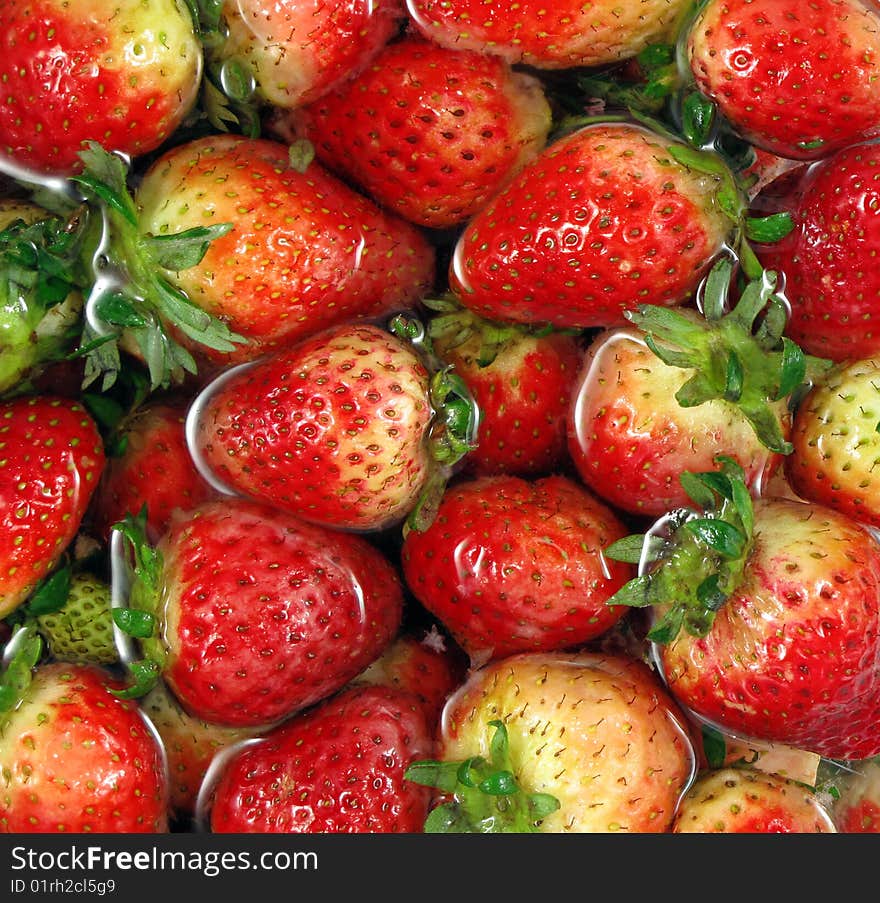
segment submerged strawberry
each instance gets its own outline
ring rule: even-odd
[[[80,403],[71,399],[43,396],[22,396],[0,404],[0,577],[0,616],[6,616],[20,605],[57,564],[77,534],[99,480],[105,461],[103,442],[96,423]]]
[[[411,763],[432,753],[432,738],[420,704],[410,693],[389,687],[370,686],[350,688],[280,725],[253,745],[241,750],[226,763],[212,799],[209,825],[214,833],[369,833],[419,833],[427,812],[430,795],[426,788],[405,779],[405,772]]]
[[[0,795],[0,833],[155,833],[168,831],[167,810],[168,786],[162,749],[136,704],[114,695],[121,685],[110,673],[95,665],[49,663],[36,666],[32,677],[22,672],[24,686],[17,689],[13,706],[3,706],[0,715],[0,759],[3,763],[3,791]]]
[[[720,158],[692,151],[681,142],[632,122],[590,124],[552,143],[472,220],[458,241],[449,273],[450,286],[463,305],[487,319],[578,328],[623,325],[626,312],[643,303],[672,307],[689,301],[726,241],[732,240],[736,225],[726,211],[743,204]]]
[[[134,549],[135,567],[128,609],[116,617],[127,632],[142,639],[146,659],[135,670],[132,694],[142,694],[159,673],[188,713],[201,720],[233,727],[260,727],[274,723],[330,695],[356,676],[381,654],[399,630],[403,604],[402,586],[390,561],[364,538],[312,525],[277,509],[238,499],[206,502],[190,512],[178,512],[155,548],[148,545],[141,523],[131,518],[120,527]]]
[[[859,0],[812,0],[806,4],[797,0],[710,0],[702,6],[687,35],[687,56],[698,87],[711,98],[737,131],[755,145],[790,159],[816,159],[880,133],[880,94],[877,90],[877,68],[880,63],[880,10]]]
[[[552,5],[504,4],[488,5],[480,0],[410,0],[408,6],[415,28],[442,46],[468,49],[502,56],[510,62],[549,69],[599,66],[632,58],[650,44],[669,38],[674,34],[679,18],[688,8],[688,0],[642,0],[637,4],[624,4],[603,0],[586,3],[563,0]]]
[[[284,123],[313,144],[318,158],[332,169],[351,178],[382,205],[416,224],[443,229],[465,222],[487,203],[490,197],[544,147],[551,123],[551,112],[540,82],[529,74],[514,71],[500,59],[475,52],[445,49],[410,35],[389,45],[358,78],[352,79],[318,101],[298,109]]]
[[[415,509],[423,496],[468,447],[434,419],[443,401],[444,372],[432,379],[421,358],[408,343],[376,325],[345,323],[315,335],[239,371],[221,375],[198,404],[194,435],[196,451],[212,474],[233,491],[278,507],[310,521],[342,529],[377,530],[398,522]]]
[[[202,70],[202,51],[187,4],[181,0],[121,0],[109,6],[99,0],[81,0],[74,6],[64,0],[11,0],[0,7],[0,78],[4,86],[0,103],[0,148],[19,165],[43,172],[69,173],[82,168],[78,155],[88,141],[99,141],[105,149],[136,157],[154,149],[171,136],[195,103]]]

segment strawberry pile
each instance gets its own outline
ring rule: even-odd
[[[880,4],[875,0],[657,0],[540,5],[423,0],[336,4],[233,0],[3,1],[0,16],[0,832],[487,833],[491,832],[880,833],[880,254]]]

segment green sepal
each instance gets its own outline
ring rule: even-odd
[[[691,91],[686,94],[681,104],[682,124],[682,131],[688,142],[698,147],[702,147],[709,141],[714,125],[716,117],[716,104],[698,91]]]
[[[71,569],[69,565],[65,565],[56,570],[39,584],[30,597],[24,608],[26,615],[36,617],[53,613],[62,609],[69,598],[71,585]]]
[[[746,537],[736,526],[716,518],[697,518],[687,522],[683,527],[693,535],[698,542],[727,559],[735,559],[741,557],[747,541]]]
[[[405,779],[421,785],[437,788],[446,795],[453,795],[456,799],[441,804],[428,815],[423,829],[425,833],[531,833],[539,831],[542,820],[560,808],[560,803],[554,796],[544,793],[529,793],[520,787],[510,763],[509,739],[503,720],[493,720],[488,724],[495,731],[490,739],[489,758],[474,756],[458,762],[423,760],[412,763],[405,772]]]
[[[145,238],[144,245],[156,265],[167,270],[178,272],[196,265],[202,260],[210,245],[214,240],[227,234],[233,227],[232,222],[210,226],[194,227],[175,234],[150,235]]]
[[[715,728],[708,725],[702,725],[701,731],[702,746],[707,762],[709,768],[716,769],[723,767],[727,754],[727,744],[723,734]]]
[[[155,616],[149,612],[130,608],[113,608],[112,617],[116,626],[126,634],[135,638],[145,639],[154,636],[156,624]]]
[[[645,544],[647,538],[645,534],[632,534],[612,543],[604,551],[605,556],[614,560],[632,564],[639,564],[645,554]]]
[[[36,629],[35,622],[29,620],[18,626],[9,641],[15,644],[15,651],[0,678],[0,716],[8,715],[16,708],[32,680],[34,667],[39,663],[43,650],[43,641]]]
[[[790,213],[784,212],[761,217],[747,217],[744,222],[744,231],[747,239],[761,243],[774,243],[788,235],[796,225]]]
[[[156,661],[149,659],[143,659],[129,664],[128,668],[132,681],[126,688],[110,691],[117,697],[121,699],[138,699],[149,693],[157,684],[161,671],[161,667]]]

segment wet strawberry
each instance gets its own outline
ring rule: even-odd
[[[433,742],[421,707],[415,697],[399,689],[377,686],[352,688],[283,723],[253,745],[241,750],[227,762],[212,798],[210,827],[214,833],[367,833],[380,834],[420,832],[427,813],[430,795],[427,789],[404,779],[405,771],[412,762],[431,754]]]
[[[195,103],[203,62],[202,51],[187,4],[180,0],[121,0],[110,7],[98,0],[83,0],[74,7],[65,0],[9,0],[0,10],[0,78],[4,85],[0,109],[0,146],[17,164],[44,172],[68,173],[81,169],[78,154],[89,140],[98,141],[107,149],[138,157],[154,149],[171,136]]]
[[[0,616],[8,615],[24,601],[40,581],[50,573],[75,537],[86,512],[105,463],[103,444],[97,425],[82,405],[75,400],[45,396],[22,396],[0,404],[0,558]]]

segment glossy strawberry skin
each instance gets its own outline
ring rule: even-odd
[[[419,702],[407,692],[379,686],[351,688],[279,726],[253,746],[243,750],[227,764],[214,793],[210,820],[213,833],[420,833],[427,813],[431,790],[403,779],[404,772],[411,762],[431,757],[433,743]]]
[[[551,111],[539,82],[531,76],[515,72],[498,58],[474,52],[448,50],[411,36],[388,46],[362,74],[311,104],[296,110],[291,120],[296,133],[312,142],[319,159],[330,168],[349,177],[384,206],[413,223],[434,228],[448,228],[465,222],[487,203],[490,197],[544,147],[550,127]]]
[[[682,0],[642,0],[637,4],[621,4],[604,0],[587,4],[566,1],[544,6],[519,4],[490,7],[480,0],[410,0],[408,7],[415,27],[429,38],[447,47],[461,47],[502,56],[511,63],[521,63],[547,69],[596,66],[617,62],[633,57],[649,44],[671,38],[677,18],[688,5]]]
[[[755,502],[754,545],[746,562],[743,579],[718,612],[707,636],[700,638],[684,633],[657,650],[670,690],[682,705],[734,735],[782,743],[836,759],[863,759],[880,752],[880,670],[880,547],[872,535],[851,519],[821,505],[765,497]]]
[[[341,324],[268,357],[228,377],[221,376],[216,390],[209,386],[197,418],[194,446],[209,470],[232,491],[273,505],[310,521],[341,529],[378,530],[400,520],[413,506],[432,466],[425,439],[432,416],[428,373],[422,361],[409,346],[386,331],[370,324]]]
[[[394,35],[404,16],[403,0],[347,0],[335,3],[326,3],[319,0],[280,0],[225,0],[222,5],[225,41],[220,49],[220,58],[230,58],[248,65],[255,79],[258,95],[272,107],[291,109],[310,102],[324,94],[339,82],[356,76]]]
[[[814,791],[794,781],[748,768],[726,768],[704,772],[680,801],[671,833],[739,833],[762,834],[793,833],[837,833],[834,823]]]
[[[876,431],[880,417],[880,358],[870,358],[842,363],[824,375],[799,404],[795,413],[792,438],[793,451],[785,460],[785,473],[791,487],[800,497],[831,507],[863,523],[880,527],[880,500],[876,483],[876,463],[880,453],[880,434]]]
[[[155,162],[141,181],[136,194],[142,231],[158,235],[169,235],[191,227],[234,223],[229,233],[213,241],[199,264],[168,276],[195,304],[225,321],[233,331],[248,340],[232,352],[199,351],[199,355],[220,366],[253,359],[330,326],[360,318],[374,318],[411,306],[434,282],[435,254],[425,236],[414,226],[379,209],[374,202],[357,193],[313,160],[304,173],[290,167],[288,147],[280,142],[229,135],[213,135],[177,146]]]
[[[752,143],[788,159],[816,159],[880,133],[880,95],[877,90],[877,66],[880,62],[880,10],[868,7],[862,0],[819,0],[806,4],[793,0],[712,0],[702,8],[689,33],[687,47],[690,68],[701,91],[714,100],[735,129]]]
[[[691,502],[678,479],[682,471],[705,472],[715,468],[715,455],[725,454],[740,462],[753,494],[759,494],[780,464],[781,456],[771,452],[758,440],[750,424],[735,406],[719,399],[691,408],[683,408],[674,396],[693,372],[664,364],[645,343],[645,336],[633,328],[615,328],[596,334],[583,357],[567,414],[569,456],[582,481],[596,494],[617,509],[632,514],[657,517]],[[782,403],[777,407],[786,437],[791,431],[791,418]]]
[[[568,464],[567,418],[581,357],[576,336],[558,332],[539,336],[522,335],[513,337],[503,345],[491,363],[480,365],[480,339],[478,335],[459,345],[440,338],[434,339],[434,350],[465,382],[476,402],[480,414],[476,445],[462,462],[463,469],[474,475],[514,474],[520,476],[544,476]]]
[[[202,69],[202,52],[189,12],[182,0],[123,1],[109,8],[99,0],[86,0],[73,7],[63,0],[11,1],[0,10],[2,45],[0,76],[5,86],[0,107],[0,147],[19,164],[43,172],[67,174],[81,168],[77,154],[88,140],[98,141],[108,150],[138,156],[158,147],[176,129],[195,102]]]
[[[405,581],[417,599],[446,626],[475,663],[517,652],[551,651],[585,643],[610,629],[624,614],[625,608],[607,605],[607,601],[632,575],[629,566],[604,559],[603,549],[626,534],[626,529],[615,513],[572,480],[558,475],[531,481],[509,475],[462,480],[448,489],[431,526],[422,532],[410,531],[405,538],[401,555]]]
[[[95,422],[80,403],[71,399],[47,396],[21,396],[0,404],[0,548],[0,616],[9,615],[55,566],[79,530],[100,477],[105,461],[103,442]]]
[[[216,491],[197,470],[188,446],[185,429],[186,406],[179,404],[153,403],[140,409],[126,422],[116,443],[120,448],[119,456],[109,456],[92,504],[91,515],[95,528],[101,536],[108,537],[113,526],[128,514],[136,516],[146,504],[148,534],[157,540],[166,528],[175,509],[188,510],[216,495]]]
[[[876,264],[877,249],[880,245],[880,144],[869,142],[850,146],[808,168],[800,169],[783,178],[784,190],[772,198],[777,208],[792,214],[797,228],[776,244],[754,246],[764,267],[783,273],[785,292],[792,308],[786,334],[808,353],[838,361],[870,357],[880,350],[880,331],[877,321],[880,310],[880,271]]]
[[[237,499],[206,502],[191,512],[177,514],[157,547],[163,559],[159,612],[165,681],[187,711],[198,719],[234,727],[262,726],[274,723],[340,689],[378,657],[397,633],[402,614],[402,586],[391,563],[363,538],[311,525],[276,509]]]
[[[162,750],[135,703],[117,698],[111,691],[121,686],[108,672],[96,666],[52,663],[39,666],[18,707],[8,716],[0,738],[0,759],[3,763],[4,789],[0,796],[0,833],[162,833],[167,831],[167,778]]]
[[[642,303],[677,306],[689,299],[729,234],[730,222],[712,200],[713,179],[689,170],[672,159],[667,148],[674,142],[634,123],[591,124],[551,144],[472,220],[457,243],[449,271],[449,284],[463,306],[490,320],[580,328],[606,327],[626,324],[625,312]]]

